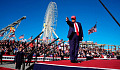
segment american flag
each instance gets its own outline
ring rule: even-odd
[[[33,37],[32,35],[28,40],[32,40],[32,36]]]
[[[32,42],[31,44],[30,42],[29,46],[32,47],[34,47]]]
[[[3,37],[4,33],[2,33],[1,35],[0,33],[0,37]]]
[[[96,23],[95,26],[88,30],[88,35],[94,32],[97,32]]]
[[[15,37],[15,34],[11,34],[10,36],[9,34],[9,39],[11,37]]]
[[[61,42],[64,40],[62,39],[60,40],[58,41]]]
[[[85,44],[87,44],[87,41],[85,41]]]
[[[24,35],[22,35],[18,38],[20,39],[24,38]]]
[[[97,42],[95,42],[95,45],[97,45]]]
[[[26,42],[28,40],[26,39],[22,39],[22,42]]]

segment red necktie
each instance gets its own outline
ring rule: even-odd
[[[76,24],[77,23],[73,23],[75,24],[76,33],[78,37],[79,35],[78,28]]]

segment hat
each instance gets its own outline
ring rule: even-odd
[[[71,16],[71,19],[76,19],[76,16]]]

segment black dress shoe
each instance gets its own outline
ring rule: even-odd
[[[81,61],[75,60],[75,63],[81,63]]]
[[[75,63],[75,61],[73,60],[71,60],[71,63]]]

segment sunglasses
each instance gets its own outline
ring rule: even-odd
[[[71,19],[74,20],[76,19]]]

